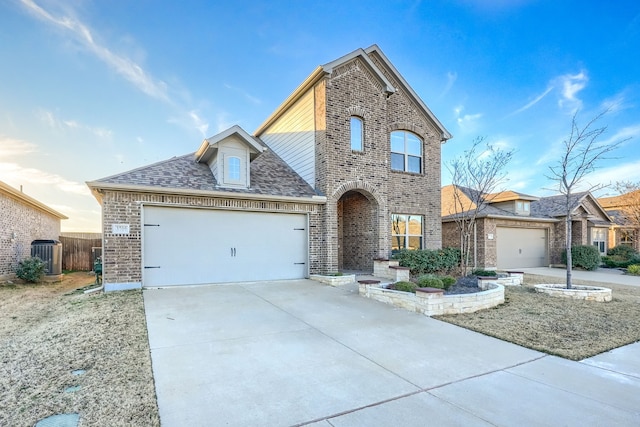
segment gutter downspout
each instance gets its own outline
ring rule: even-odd
[[[103,290],[104,286],[104,283],[102,283],[98,288],[94,288],[86,290],[82,293],[87,294],[93,293],[98,291]]]

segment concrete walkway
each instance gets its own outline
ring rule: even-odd
[[[602,268],[600,268],[594,271],[572,270],[572,275],[573,279],[590,281],[604,284],[609,283],[633,286],[640,286],[640,276],[635,276],[623,274],[622,270]],[[526,273],[560,278],[564,280],[566,277],[566,270],[562,268],[535,267],[537,268],[512,269],[522,271]]]
[[[578,363],[536,352],[417,314],[411,313],[360,297],[353,289],[334,288],[307,280],[144,290],[144,298],[155,382],[162,426],[256,425],[271,426],[311,425],[316,426],[550,426],[640,425],[640,344],[630,345]]]

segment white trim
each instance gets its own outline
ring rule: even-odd
[[[195,196],[221,198],[227,198],[257,200],[291,202],[321,204],[325,204],[327,200],[326,196],[297,197],[293,196],[267,195],[263,194],[232,192],[190,189],[168,188],[153,186],[145,186],[126,184],[116,184],[94,181],[85,183],[93,190],[96,191],[105,190],[134,192],[158,194],[188,195]]]
[[[126,282],[122,283],[104,283],[104,292],[121,291],[138,289],[142,289],[142,282]]]

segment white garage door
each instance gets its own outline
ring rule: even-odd
[[[308,243],[307,216],[303,214],[290,214],[145,206],[143,212],[143,286],[162,286],[303,278],[307,276],[308,254]]]
[[[547,255],[547,233],[545,229],[529,229],[498,227],[496,240],[497,248],[497,268],[502,269],[536,267],[548,266]]]

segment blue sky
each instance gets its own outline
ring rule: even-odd
[[[595,184],[625,179],[640,182],[640,1],[630,0],[611,2],[508,0],[390,1],[284,1],[252,2],[168,1],[8,0],[0,5],[0,179],[71,217],[62,223],[64,231],[100,231],[100,207],[83,183],[196,150],[203,139],[237,123],[251,133],[316,67],[361,47],[377,44],[455,138],[443,145],[443,162],[448,162],[469,147],[474,138],[484,135],[490,143],[517,151],[509,169],[507,188],[535,195],[549,194],[548,168],[558,157],[560,144],[569,131],[572,116],[576,110],[582,123],[607,107],[611,111],[600,123],[609,127],[602,142],[631,138],[588,179]],[[443,167],[443,184],[449,183],[449,174]]]

